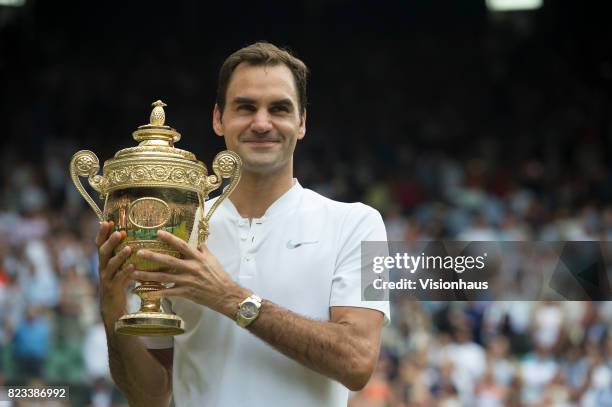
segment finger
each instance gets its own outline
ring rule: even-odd
[[[113,279],[116,273],[124,263],[130,255],[132,251],[130,246],[126,246],[108,261],[107,266],[103,269],[105,274],[102,278]]]
[[[217,267],[220,264],[216,256],[209,250],[208,246],[204,243],[200,243],[198,246],[198,251],[202,257],[198,260],[204,264],[208,267],[213,268]]]
[[[189,270],[189,265],[188,261],[181,259],[168,255],[160,253],[153,252],[145,249],[141,249],[137,251],[136,255],[144,259],[160,263],[175,269],[180,270]]]
[[[108,235],[110,231],[111,231],[113,226],[113,222],[111,221],[102,221],[99,228],[98,233],[96,237],[95,243],[98,248],[108,239]]]
[[[176,249],[187,258],[196,258],[198,253],[191,247],[190,247],[188,243],[172,234],[162,230],[158,230],[157,233],[158,237],[163,241]]]
[[[148,300],[154,300],[166,297],[170,297],[173,296],[187,298],[188,290],[183,287],[176,287],[172,288],[168,288],[156,291],[146,292],[141,295]]]
[[[139,281],[143,281],[152,282],[152,281],[164,283],[175,283],[179,282],[182,278],[181,276],[168,272],[164,272],[156,271],[150,272],[139,270],[134,270],[132,273],[132,278]]]
[[[113,278],[113,284],[118,284],[122,286],[125,286],[127,282],[128,283],[135,268],[136,267],[132,264],[128,264],[126,267],[117,272]]]
[[[104,221],[101,221],[99,227],[99,228],[95,241],[96,246],[99,248],[106,239],[106,237],[108,233],[108,222]]]
[[[112,255],[114,249],[119,243],[126,235],[126,231],[114,231],[110,236],[102,245],[99,250],[99,261],[100,269],[106,268],[108,262]]]

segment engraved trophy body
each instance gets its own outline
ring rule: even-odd
[[[140,145],[118,151],[113,159],[106,160],[103,167],[103,175],[97,175],[100,167],[98,157],[92,151],[82,150],[73,155],[70,165],[71,177],[77,189],[95,212],[100,221],[113,221],[115,230],[125,231],[127,235],[116,249],[115,254],[128,244],[133,250],[125,264],[133,263],[137,269],[151,271],[159,270],[163,265],[136,256],[137,250],[143,248],[181,258],[181,254],[165,243],[157,239],[156,231],[162,229],[188,242],[204,242],[208,235],[208,223],[216,208],[235,188],[239,181],[241,172],[241,160],[237,154],[228,150],[221,152],[214,158],[212,167],[214,174],[209,175],[206,166],[191,153],[174,147],[174,143],[180,140],[180,133],[165,124],[164,102],[158,101],[154,102],[149,124],[138,127],[133,136]],[[148,300],[142,297],[142,293],[164,289],[161,283],[143,281],[132,291],[141,297],[141,306],[138,312],[122,316],[115,324],[115,330],[120,333],[142,336],[163,336],[176,335],[184,332],[184,321],[177,315],[164,312],[161,308],[161,300]],[[230,182],[212,207],[204,214],[204,204],[210,192],[220,187],[224,178],[229,178]],[[81,184],[79,176],[87,177],[90,185],[104,202],[104,211],[100,209]]]

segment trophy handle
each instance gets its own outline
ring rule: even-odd
[[[101,198],[103,199],[105,188],[107,181],[103,176],[96,175],[100,168],[97,156],[92,152],[88,150],[81,150],[74,154],[70,163],[70,172],[71,178],[77,189],[93,210],[100,221],[104,220],[102,212],[98,206],[84,188],[80,181],[79,177],[88,177],[89,184],[97,191],[101,193]]]
[[[217,208],[234,190],[240,180],[241,174],[242,162],[238,154],[228,149],[217,154],[213,161],[212,167],[213,171],[216,175],[209,175],[207,178],[207,187],[206,196],[210,192],[220,187],[222,183],[223,178],[230,178],[230,183],[224,190],[199,223],[198,239],[199,243],[203,243],[207,238],[209,234],[208,226],[210,218]]]

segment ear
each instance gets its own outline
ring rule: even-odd
[[[222,113],[218,105],[219,104],[215,104],[213,110],[213,116],[212,120],[213,128],[214,131],[217,135],[222,137],[223,135]]]
[[[297,137],[298,140],[300,140],[305,136],[306,130],[306,125],[307,111],[305,110],[301,115],[300,121],[300,125]]]

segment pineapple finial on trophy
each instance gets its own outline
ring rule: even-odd
[[[173,147],[174,143],[180,141],[181,135],[176,130],[165,124],[166,117],[164,107],[167,106],[162,100],[157,100],[150,105],[153,106],[148,124],[139,126],[137,130],[132,133],[135,140],[140,142],[139,146]]]
[[[167,106],[162,100],[158,100],[152,103],[153,109],[150,116],[150,124],[157,126],[164,126],[165,120],[165,112],[163,107]]]

